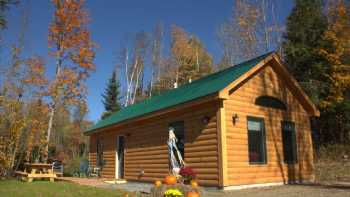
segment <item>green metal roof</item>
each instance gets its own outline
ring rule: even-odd
[[[154,96],[139,103],[128,106],[115,113],[104,119],[99,121],[85,132],[85,134],[91,134],[94,130],[105,127],[135,118],[173,106],[194,100],[217,92],[221,90],[245,73],[264,59],[272,53],[268,53],[263,55],[239,64],[201,78],[190,83],[181,86],[177,88],[166,91],[156,96]]]

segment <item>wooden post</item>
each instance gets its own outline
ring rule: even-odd
[[[218,142],[218,150],[219,162],[218,160],[219,168],[219,186],[222,187],[227,186],[228,182],[227,161],[227,154],[226,133],[226,128],[225,109],[224,104],[225,100],[224,99],[219,101],[219,106],[217,112],[217,122]]]

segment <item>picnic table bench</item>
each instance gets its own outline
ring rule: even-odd
[[[52,165],[53,164],[37,163],[26,163],[25,166],[25,171],[16,171],[15,173],[17,176],[22,178],[22,180],[25,180],[32,183],[33,179],[38,179],[49,178],[50,182],[54,182],[54,179],[57,178],[57,174],[53,172]]]

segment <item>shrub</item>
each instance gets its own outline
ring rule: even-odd
[[[66,162],[66,165],[64,167],[64,176],[80,176],[81,174],[81,163],[85,162],[87,159],[84,157],[79,157],[72,159]]]

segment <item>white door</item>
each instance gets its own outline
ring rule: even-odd
[[[123,179],[124,177],[124,151],[125,137],[123,136],[117,136],[116,139],[116,146],[115,151],[116,149],[115,156],[115,178],[118,179]]]

